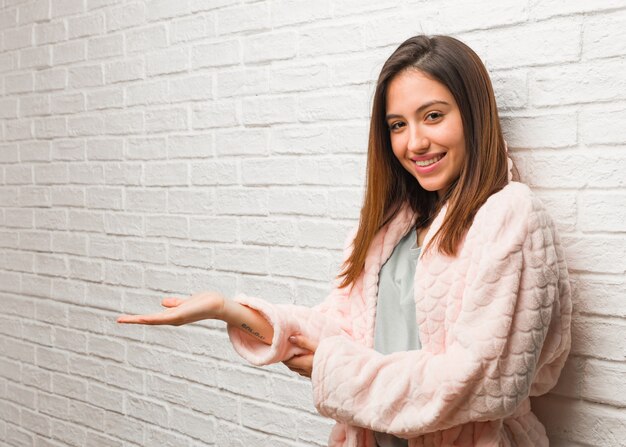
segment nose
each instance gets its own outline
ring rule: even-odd
[[[409,130],[409,138],[408,145],[407,149],[412,152],[419,152],[427,150],[430,144],[429,139],[425,136],[415,127],[411,126]]]

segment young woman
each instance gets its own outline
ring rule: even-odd
[[[479,57],[466,45],[448,36],[416,36],[404,42],[383,65],[374,96],[369,140],[366,194],[357,231],[347,239],[341,282],[323,303],[312,309],[289,305],[276,305],[242,294],[231,300],[216,293],[202,293],[187,299],[169,298],[162,301],[167,310],[153,315],[120,316],[119,323],[183,324],[211,317],[228,322],[228,333],[237,352],[257,366],[282,361],[292,370],[311,378],[317,411],[338,421],[330,437],[330,446],[374,447],[403,446],[548,446],[545,429],[531,411],[529,397],[547,393],[556,383],[570,349],[571,296],[566,265],[554,223],[539,200],[526,186],[510,179],[510,167],[490,79]]]

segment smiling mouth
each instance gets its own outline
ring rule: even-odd
[[[432,159],[421,161],[414,161],[415,164],[420,167],[426,167],[438,162],[439,161],[447,154],[445,152],[444,154],[438,155],[432,158]]]

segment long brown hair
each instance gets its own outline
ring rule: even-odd
[[[363,271],[367,251],[376,233],[395,216],[405,203],[417,214],[416,227],[427,228],[446,201],[449,205],[443,223],[426,248],[431,251],[435,244],[438,252],[455,257],[458,247],[478,210],[492,194],[503,188],[507,183],[507,156],[495,99],[489,75],[481,60],[471,48],[453,37],[420,35],[408,39],[398,47],[385,63],[379,76],[373,100],[368,147],[365,193],[353,249],[339,277],[343,278],[340,287],[345,287],[353,283]],[[466,152],[465,163],[457,180],[451,184],[440,200],[436,191],[426,191],[419,183],[399,162],[392,152],[388,126],[385,119],[387,87],[396,74],[408,69],[416,69],[446,86],[457,102],[462,118]]]

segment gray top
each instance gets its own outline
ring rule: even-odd
[[[417,246],[417,235],[415,229],[413,229],[401,239],[394,249],[390,257],[382,267],[379,275],[378,294],[375,325],[374,349],[383,354],[389,354],[395,352],[421,349],[418,327],[416,320],[413,283],[417,264],[421,248]],[[408,447],[408,441],[386,433],[375,432],[376,441],[379,447]]]

